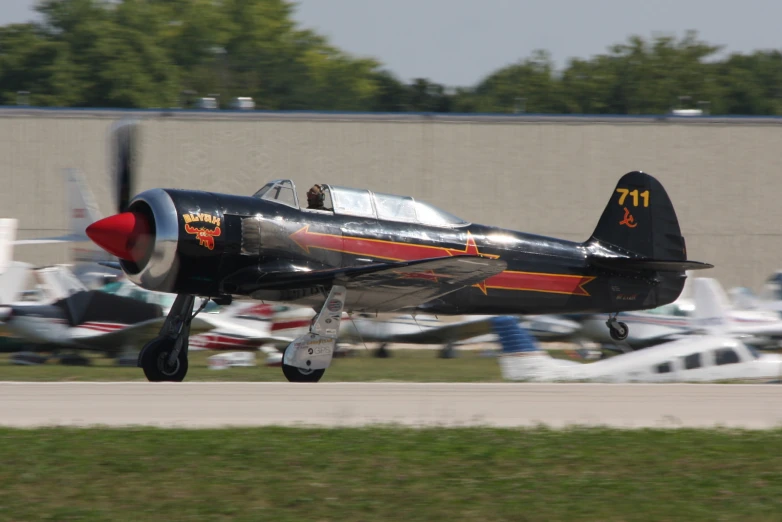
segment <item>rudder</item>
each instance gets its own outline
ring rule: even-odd
[[[634,171],[626,174],[619,180],[589,242],[598,242],[607,247],[617,247],[622,253],[652,260],[683,261],[687,259],[685,240],[682,236],[674,208],[667,193],[660,182],[652,176],[639,171]]]
[[[70,233],[74,240],[86,241],[90,241],[85,232],[86,228],[91,224],[99,220],[103,217],[99,209],[92,192],[89,188],[83,174],[78,169],[70,168],[65,168],[62,173],[67,187],[70,218]]]

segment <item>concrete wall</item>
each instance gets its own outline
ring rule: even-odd
[[[622,118],[467,117],[298,115],[161,114],[152,112],[136,114],[143,118],[139,190],[156,186],[181,187],[250,194],[271,178],[293,178],[301,196],[314,181],[364,187],[379,191],[408,194],[431,202],[469,220],[581,241],[590,235],[620,175],[638,168],[657,176],[668,190],[676,209],[691,258],[718,265],[711,273],[727,286],[744,285],[758,289],[769,272],[782,267],[782,175],[782,126],[779,120],[748,119],[666,120]],[[2,216],[20,218],[20,237],[51,235],[67,230],[65,198],[60,168],[79,167],[87,176],[104,214],[113,211],[109,192],[106,132],[117,113],[93,111],[26,111],[0,110],[0,171],[4,182],[0,197]],[[17,247],[16,258],[40,263],[68,261],[66,247]]]

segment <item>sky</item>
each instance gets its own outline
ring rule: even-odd
[[[558,68],[564,68],[571,57],[587,58],[605,52],[609,45],[625,42],[628,36],[635,34],[648,38],[660,33],[682,37],[687,29],[697,30],[701,39],[711,44],[725,46],[726,52],[750,52],[757,49],[782,48],[782,34],[779,30],[779,22],[782,18],[782,2],[774,0],[596,0],[299,0],[295,18],[303,26],[329,37],[332,44],[352,54],[377,58],[405,82],[420,76],[448,86],[472,86],[497,69],[530,56],[535,49],[544,49],[550,52]],[[29,20],[33,15],[34,0],[0,0],[0,25]]]

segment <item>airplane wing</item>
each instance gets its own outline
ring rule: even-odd
[[[99,351],[118,352],[127,347],[140,348],[147,342],[155,338],[166,320],[165,316],[144,321],[100,335],[72,339],[79,345],[85,348]],[[195,335],[211,330],[212,325],[196,316],[191,323],[191,334]]]
[[[253,283],[253,292],[260,294],[268,290],[279,290],[285,294],[289,292],[297,294],[308,289],[312,295],[317,292],[316,288],[338,284],[346,286],[348,297],[347,302],[352,310],[367,311],[381,310],[390,311],[414,307],[435,298],[479,283],[492,276],[502,272],[507,266],[504,261],[476,256],[462,255],[394,263],[380,263],[363,266],[301,272],[276,273],[273,277]]]
[[[63,236],[18,240],[11,242],[15,245],[27,245],[50,244],[63,243],[80,242],[85,242],[89,240],[86,236],[64,235]]]
[[[411,344],[441,344],[466,340],[493,334],[492,323],[493,315],[474,317],[468,320],[448,323],[440,323],[435,326],[422,326],[414,331],[400,332],[395,332],[391,329],[380,328],[376,329],[359,327],[364,321],[372,321],[372,319],[363,319],[353,327],[357,332],[359,337],[366,341]],[[528,316],[518,318],[520,325],[534,337],[540,340],[555,340],[570,339],[581,326],[576,322],[557,318],[550,318],[546,316]],[[408,320],[406,315],[404,323],[409,325],[412,317]]]
[[[402,335],[392,341],[397,343],[432,344],[442,344],[445,342],[452,342],[461,341],[484,335],[491,334],[492,330],[489,319],[480,319],[478,320],[461,322],[449,324],[427,330],[414,334]]]
[[[490,317],[482,317],[475,319],[450,323],[442,323],[435,326],[421,328],[416,331],[406,332],[380,331],[376,333],[361,330],[372,330],[357,327],[359,336],[365,341],[374,342],[384,342],[408,344],[442,344],[460,341],[492,333]]]

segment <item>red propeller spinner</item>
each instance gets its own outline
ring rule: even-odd
[[[146,216],[132,212],[125,212],[107,217],[93,223],[86,228],[86,234],[93,242],[111,254],[125,261],[137,262],[143,259],[148,252],[152,242],[151,228]]]

